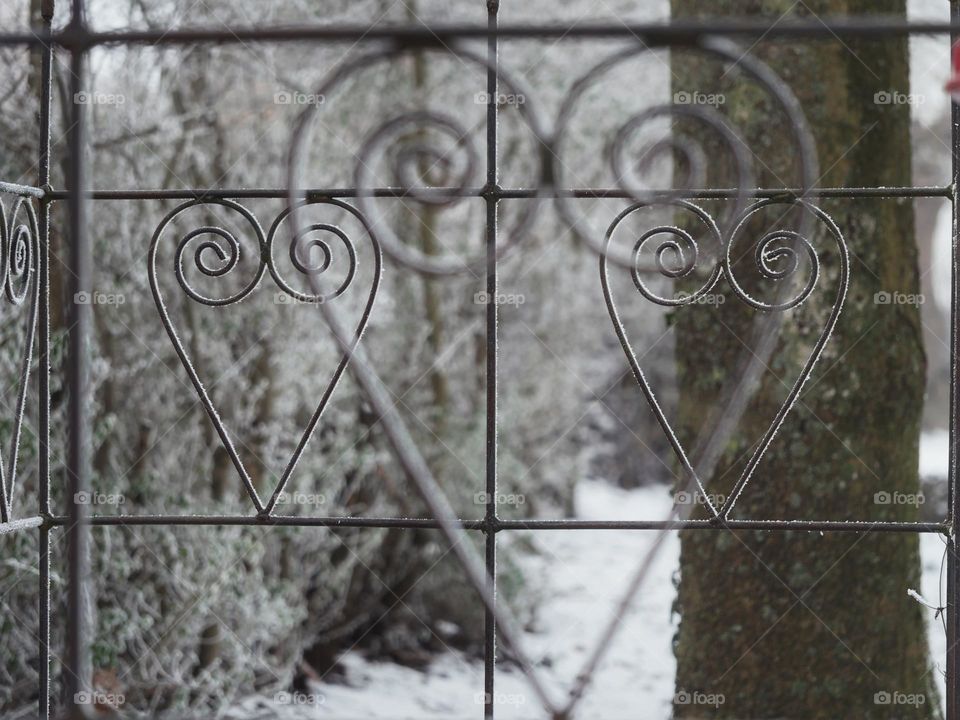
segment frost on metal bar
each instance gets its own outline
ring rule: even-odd
[[[0,296],[0,307],[4,308],[4,318],[22,317],[23,330],[20,339],[20,372],[17,380],[15,407],[4,405],[2,411],[11,422],[12,431],[9,437],[0,440],[0,523],[10,523],[13,519],[13,502],[16,486],[21,433],[30,376],[30,369],[37,323],[39,284],[37,280],[37,266],[39,253],[37,213],[27,192],[13,194],[11,203],[6,203],[5,193],[15,192],[10,184],[0,184]]]

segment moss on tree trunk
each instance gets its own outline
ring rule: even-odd
[[[778,718],[935,718],[941,715],[927,648],[924,611],[906,592],[921,583],[917,535],[882,533],[681,532],[681,569],[677,605],[681,620],[675,643],[678,693],[723,695],[719,706],[674,702],[675,717]],[[917,520],[916,505],[875,503],[876,492],[918,493],[918,446],[926,364],[917,305],[875,303],[876,292],[920,294],[912,203],[881,199],[820,201],[844,234],[851,252],[851,286],[840,321],[819,365],[737,505],[736,518]],[[908,91],[908,47],[906,39],[891,38],[878,42],[859,41],[798,43],[762,42],[752,49],[798,94],[815,135],[824,186],[899,185],[910,181],[909,105],[877,104],[875,92]],[[723,286],[728,302],[719,307],[685,307],[674,313],[679,392],[678,430],[686,447],[693,447],[707,413],[746,350],[738,337],[747,338],[755,313]],[[786,315],[778,346],[748,412],[708,484],[710,493],[727,493],[743,465],[742,455],[761,437],[811,346],[808,318],[823,318],[835,295],[819,285],[807,303]],[[738,126],[756,154],[760,185],[769,187],[797,177],[794,152],[784,128],[772,120],[755,94],[735,89],[718,66],[676,51],[672,58],[674,90],[714,92],[728,83],[731,89],[721,110]],[[810,1],[795,4],[787,0],[670,0],[674,17],[716,15],[800,16],[869,13],[905,14],[905,0]],[[902,693],[899,704],[884,704],[878,693]],[[722,167],[708,180],[726,187]],[[911,694],[923,698],[915,704],[903,704]],[[831,288],[827,271],[820,282]]]

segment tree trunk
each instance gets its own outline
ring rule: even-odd
[[[936,718],[941,712],[928,655],[923,608],[906,594],[920,583],[918,536],[909,533],[681,532],[681,568],[677,604],[681,620],[675,643],[677,670],[674,712],[677,718]],[[851,250],[851,285],[839,323],[817,368],[737,504],[735,518],[917,520],[916,504],[876,504],[875,493],[918,493],[918,445],[926,363],[921,337],[919,308],[914,304],[877,305],[876,292],[920,293],[911,201],[871,200],[822,200],[818,204],[835,219]],[[909,92],[907,39],[887,38],[880,42],[760,42],[750,50],[791,86],[799,98],[816,137],[823,186],[901,185],[910,179],[909,105],[877,104],[877,91]],[[746,351],[735,334],[746,339],[757,312],[737,300],[723,281],[724,305],[682,307],[674,315],[678,372],[678,433],[688,450],[708,427],[705,419]],[[802,318],[824,317],[836,297],[827,271],[802,307],[786,312],[778,344],[749,409],[707,484],[709,493],[726,494],[785,396],[783,383],[792,384],[811,344]],[[737,127],[755,155],[760,186],[782,186],[781,178],[796,178],[794,152],[782,123],[774,123],[755,92],[731,90],[720,109]],[[876,13],[905,16],[905,0],[815,0],[797,4],[783,0],[718,0],[708,6],[696,0],[671,0],[672,16],[723,15],[806,15]],[[674,91],[724,92],[723,68],[675,50],[672,59]],[[722,170],[708,182],[727,188]]]

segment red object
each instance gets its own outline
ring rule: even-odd
[[[952,48],[952,75],[944,88],[953,96],[954,101],[960,102],[960,41],[957,41]]]

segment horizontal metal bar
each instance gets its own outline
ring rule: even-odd
[[[20,530],[41,527],[44,523],[44,518],[40,516],[31,517],[0,523],[0,535],[8,534]]]
[[[52,43],[71,49],[86,49],[94,46],[126,44],[175,45],[203,42],[225,43],[307,41],[349,42],[390,40],[411,45],[439,45],[460,39],[591,39],[638,39],[648,45],[688,44],[706,36],[727,36],[775,38],[832,39],[858,37],[873,38],[912,34],[943,34],[960,29],[960,24],[935,21],[908,21],[899,16],[865,16],[823,17],[822,21],[723,17],[674,20],[668,23],[583,23],[572,26],[556,24],[544,25],[520,24],[490,28],[486,25],[441,23],[436,25],[376,26],[356,24],[255,27],[206,27],[171,29],[128,29],[100,32],[69,26],[58,32],[17,32],[0,34],[0,45],[38,45]]]
[[[432,528],[439,529],[439,523],[435,519],[415,518],[350,517],[320,517],[267,515],[102,515],[89,518],[90,523],[95,526],[150,525],[260,526],[328,527],[407,528]],[[465,529],[482,529],[487,526],[484,520],[461,520],[460,522]],[[70,520],[65,516],[54,516],[50,518],[51,525],[66,525]]]
[[[894,186],[888,187],[877,186],[873,187],[841,187],[817,188],[811,191],[805,191],[800,188],[754,188],[743,190],[732,188],[715,188],[680,190],[659,190],[642,193],[657,198],[710,199],[733,199],[744,195],[756,198],[795,198],[803,195],[819,197],[853,198],[938,197],[951,198],[953,194],[953,186]],[[620,188],[577,188],[552,194],[581,199],[630,199],[635,196]],[[536,190],[520,189],[501,189],[493,193],[503,199],[533,198],[537,196]]]
[[[667,521],[659,520],[618,520],[614,521],[567,519],[548,520],[542,519],[493,520],[493,531],[517,530],[745,530],[832,532],[894,532],[943,534],[949,531],[948,523],[784,520],[731,520],[724,523],[706,520]],[[146,525],[267,526],[316,527],[414,528],[439,529],[439,523],[435,519],[421,518],[352,517],[325,517],[266,515],[103,515],[90,517],[91,524],[97,526]],[[485,530],[491,525],[485,520],[458,520],[465,530]],[[50,517],[50,525],[66,525],[70,519],[65,516]]]
[[[530,520],[499,520],[497,530],[660,530],[665,529],[688,530],[761,530],[827,532],[892,532],[945,534],[949,532],[949,523],[837,521],[777,520],[733,520],[718,522],[708,520],[658,521]]]
[[[45,193],[42,188],[0,181],[0,193],[10,194],[39,199],[45,198]]]
[[[134,190],[108,189],[93,191],[91,197],[96,200],[169,200],[218,199],[285,199],[290,195],[284,188],[229,188],[197,189],[156,189]],[[820,188],[813,193],[818,197],[837,198],[884,198],[933,197],[952,198],[953,188],[949,186],[844,187]],[[716,199],[735,198],[745,194],[757,198],[798,197],[803,191],[798,188],[755,188],[745,191],[721,188],[717,189],[693,189],[680,193],[686,199]],[[521,188],[439,188],[434,191],[438,196],[507,199],[531,199],[539,196],[537,189]],[[550,194],[583,199],[631,199],[631,194],[619,188],[585,188],[581,189],[570,189]],[[358,197],[361,193],[355,187],[308,188],[300,193],[309,199]],[[415,194],[416,190],[394,187],[382,187],[363,191],[363,195],[387,198],[402,198]],[[64,200],[68,194],[63,191],[52,191],[45,196],[52,200]],[[678,197],[678,191],[652,191],[652,197]]]
[[[161,189],[129,190],[109,189],[92,191],[91,198],[97,200],[167,200],[220,199],[285,199],[289,197],[289,191],[284,188],[226,188],[198,189]],[[360,196],[360,192],[354,188],[316,188],[299,191],[299,195],[308,199],[354,197]],[[364,191],[364,195],[369,196],[393,198],[402,198],[415,194],[417,190],[389,187]],[[483,197],[484,188],[455,189],[451,188],[440,188],[430,191],[438,195],[447,195],[451,197]],[[63,191],[52,191],[49,195],[50,200],[62,200],[66,198],[67,193]],[[535,191],[529,191],[531,198],[536,195]]]

